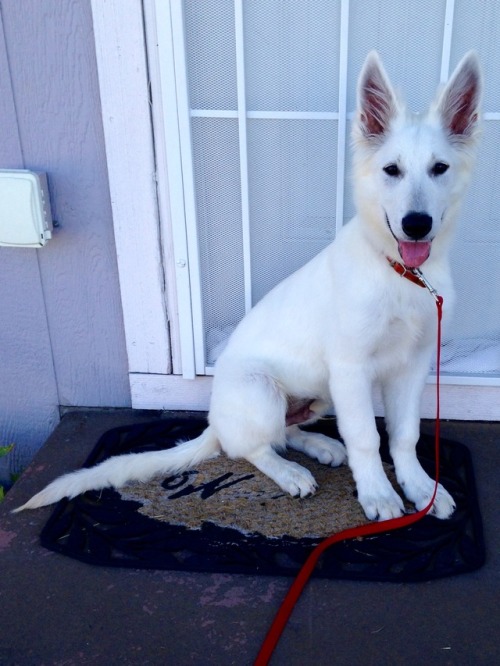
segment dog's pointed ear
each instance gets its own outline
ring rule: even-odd
[[[363,137],[370,140],[380,141],[389,129],[392,120],[398,112],[398,105],[397,98],[377,52],[371,50],[366,59],[358,80],[358,99],[357,122]]]
[[[436,104],[437,109],[444,127],[448,132],[451,139],[467,140],[473,138],[479,126],[480,108],[482,88],[482,77],[478,57],[474,51],[470,51],[463,58],[457,66],[450,79],[438,97]]]

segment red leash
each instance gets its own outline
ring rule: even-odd
[[[276,615],[265,639],[255,662],[255,666],[267,666],[290,616],[321,555],[332,545],[341,541],[348,540],[394,530],[416,523],[430,511],[434,502],[438,488],[439,466],[440,410],[440,379],[441,325],[443,300],[429,284],[418,269],[406,269],[401,265],[388,260],[399,274],[417,284],[428,289],[435,299],[437,308],[437,357],[436,390],[435,456],[435,483],[434,490],[431,500],[425,508],[415,513],[392,519],[362,525],[336,533],[319,543],[313,550],[297,575]],[[402,270],[397,269],[400,265]]]

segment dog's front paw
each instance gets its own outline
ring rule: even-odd
[[[368,519],[381,521],[399,517],[404,514],[404,505],[400,496],[391,488],[391,492],[386,492],[376,495],[358,495],[358,499]]]
[[[430,514],[440,519],[447,519],[454,513],[456,506],[454,499],[442,485],[438,483],[438,487],[435,499]],[[424,508],[426,505],[424,502]]]
[[[405,461],[404,466],[400,460],[396,467],[398,482],[403,490],[407,499],[415,504],[416,509],[419,511],[425,508],[429,503],[433,495],[435,486],[435,482],[425,471],[415,457]],[[450,517],[454,511],[456,506],[452,497],[442,485],[438,484],[435,500],[429,514],[441,519],[445,519]]]
[[[405,513],[403,501],[391,484],[385,473],[381,460],[376,458],[371,461],[362,458],[355,463],[354,455],[350,454],[350,464],[356,484],[358,500],[362,507],[368,519],[381,521],[399,517]]]
[[[414,503],[417,510],[419,511],[425,508],[429,503],[434,492],[435,482],[426,475],[420,478],[418,483],[403,483],[401,484],[407,498]],[[454,499],[442,485],[438,483],[438,487],[432,507],[428,513],[440,519],[447,519],[452,515],[456,507]]]

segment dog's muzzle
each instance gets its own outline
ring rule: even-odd
[[[410,211],[402,220],[402,229],[409,239],[416,241],[423,239],[431,231],[433,222],[431,217],[427,213]]]
[[[420,212],[410,211],[402,220],[401,226],[403,231],[409,240],[401,240],[394,233],[386,212],[385,214],[386,222],[391,233],[398,245],[398,250],[404,265],[408,268],[417,268],[423,264],[429,257],[431,250],[431,245],[432,239],[426,241],[422,240],[432,230],[432,217],[426,213]]]

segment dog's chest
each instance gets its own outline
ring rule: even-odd
[[[431,338],[428,318],[421,313],[412,312],[403,316],[396,314],[380,317],[378,322],[374,322],[371,328],[370,353],[371,358],[379,370],[383,371],[391,367],[409,363],[414,356],[417,348],[427,344]]]

